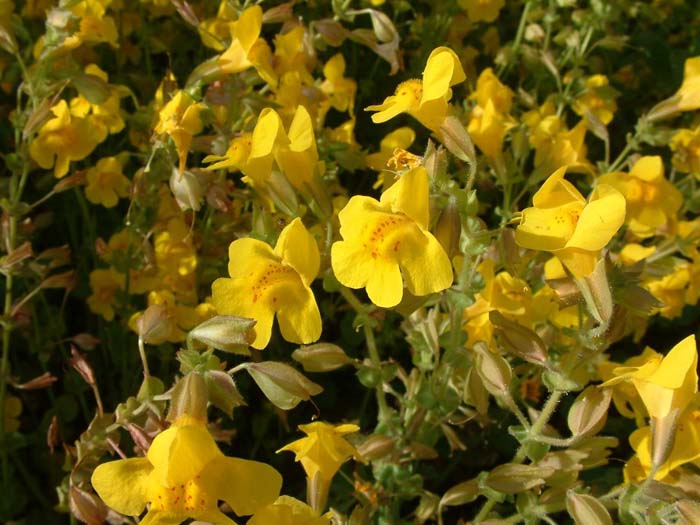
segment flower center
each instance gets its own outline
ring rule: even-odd
[[[410,79],[399,84],[396,89],[395,95],[400,102],[408,107],[413,108],[418,107],[422,96],[422,81],[415,79]]]
[[[402,214],[390,213],[382,213],[378,219],[369,225],[363,247],[370,252],[372,258],[375,259],[381,257],[389,259],[395,259],[403,238],[402,230],[411,225],[413,221]]]
[[[215,505],[217,503],[210,499],[205,493],[199,483],[200,475],[195,478],[185,483],[171,487],[160,486],[154,492],[151,504],[153,509],[180,514],[189,513],[195,511],[203,511]]]
[[[252,287],[252,300],[254,304],[260,299],[267,296],[268,292],[273,291],[279,285],[299,277],[297,273],[292,267],[277,263],[268,263],[266,267],[257,277]],[[272,293],[269,298],[272,305],[278,303],[278,298],[276,294]]]

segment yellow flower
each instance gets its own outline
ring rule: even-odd
[[[506,114],[509,113],[512,106],[512,101],[514,94],[510,88],[502,84],[491,68],[486,68],[478,77],[475,91],[470,95],[470,99],[476,100],[478,107],[486,108],[488,101],[492,103],[495,112]]]
[[[323,68],[323,72],[325,79],[320,88],[323,93],[329,98],[330,106],[341,112],[348,111],[351,115],[354,111],[354,100],[357,84],[353,79],[343,77],[346,65],[343,55],[339,53],[330,58]]]
[[[633,384],[625,381],[621,381],[607,386],[612,389],[612,399],[618,412],[625,417],[635,419],[638,426],[642,426],[647,415],[647,411],[642,400]],[[634,356],[627,360],[622,364],[606,360],[596,364],[596,368],[599,378],[603,381],[611,381],[615,376],[614,371],[621,367],[638,367],[653,359],[657,358],[659,354],[649,347],[645,347],[641,355]]]
[[[20,423],[18,419],[22,411],[22,404],[20,398],[8,394],[3,401],[4,405],[4,424],[3,428],[6,433],[14,432],[19,429]]]
[[[700,410],[685,410],[677,425],[671,452],[665,462],[660,466],[654,475],[654,480],[662,480],[668,476],[673,469],[700,459]],[[629,437],[630,444],[636,453],[636,458],[644,473],[637,476],[625,469],[626,481],[644,481],[652,470],[652,431],[650,425],[635,430]]]
[[[317,474],[324,480],[329,483],[345,461],[353,456],[357,458],[359,454],[355,448],[343,438],[344,435],[360,431],[359,426],[352,424],[342,424],[337,426],[319,421],[304,425],[299,425],[299,429],[308,436],[297,440],[281,448],[276,452],[289,451],[296,453],[296,461],[300,461],[309,479],[313,480]]]
[[[550,252],[557,256],[576,278],[587,276],[592,272],[599,257],[600,250],[604,248],[624,222],[625,208],[625,200],[622,194],[610,185],[599,184],[591,195],[588,203],[573,185],[564,179],[566,167],[559,169],[551,175],[533,197],[533,207],[523,210],[521,223],[516,230],[515,237],[517,244],[525,248]]]
[[[664,177],[664,169],[661,157],[657,156],[646,156],[640,158],[634,165],[629,173],[616,172],[603,175],[599,178],[599,184],[608,184],[614,187],[624,195],[627,203],[626,221],[629,226],[630,231],[639,237],[648,237],[654,235],[658,229],[674,219],[683,202],[683,197],[677,188]]]
[[[496,158],[500,156],[503,148],[503,144],[507,131],[515,125],[509,116],[497,112],[491,99],[486,101],[486,107],[476,106],[472,112],[468,126],[468,132],[476,145],[488,158]]]
[[[543,119],[531,140],[536,149],[534,163],[538,173],[549,173],[565,165],[571,172],[591,172],[595,169],[587,159],[587,149],[585,143],[585,137],[587,129],[585,121],[580,121],[572,130],[567,130],[562,120],[556,116],[550,116]]]
[[[428,231],[429,219],[429,182],[425,168],[417,167],[404,174],[398,181],[381,195],[380,201],[364,196],[353,196],[339,215],[342,240],[334,243],[331,249],[332,267],[337,279],[344,285],[353,288],[366,288],[370,300],[376,305],[388,308],[396,305],[402,300],[404,279],[408,289],[413,295],[422,296],[441,291],[453,284],[453,275],[450,260],[437,239]]]
[[[669,145],[674,154],[672,160],[673,166],[679,171],[689,173],[700,173],[700,127],[693,129],[680,129],[673,136]]]
[[[256,512],[254,516],[247,522],[247,525],[330,525],[330,521],[328,517],[320,515],[310,507],[304,503],[294,498],[287,496],[280,496],[275,502],[267,506]]]
[[[122,173],[122,166],[119,160],[115,157],[106,157],[98,161],[96,165],[87,171],[87,185],[85,189],[86,198],[92,203],[97,204],[101,204],[107,208],[114,207],[120,198],[128,197],[131,184],[129,179]]]
[[[684,76],[682,84],[676,94],[678,98],[677,109],[681,111],[690,111],[700,109],[700,56],[687,59],[684,65]]]
[[[197,252],[193,244],[192,232],[181,216],[176,216],[167,221],[164,229],[155,235],[154,246],[156,264],[158,269],[158,276],[162,286],[167,288],[177,294],[187,302],[192,303],[196,301],[196,288]]]
[[[393,184],[395,180],[395,176],[394,172],[387,170],[389,160],[392,158],[396,149],[407,150],[413,143],[415,139],[415,132],[410,127],[401,127],[386,135],[380,142],[380,151],[365,156],[365,164],[371,169],[379,172],[376,183],[372,186],[376,189],[380,187],[386,189]]]
[[[68,173],[70,162],[81,160],[90,155],[97,145],[104,137],[89,119],[71,115],[68,104],[62,100],[50,108],[54,117],[48,120],[40,129],[37,136],[32,142],[29,149],[31,157],[44,169],[54,168],[54,177],[61,178]]]
[[[412,79],[399,84],[393,96],[387,97],[382,104],[369,106],[364,110],[369,111],[379,111],[372,116],[373,123],[383,123],[404,112],[408,113],[432,131],[439,134],[440,127],[448,114],[449,102],[452,94],[451,87],[464,81],[466,78],[459,59],[455,52],[446,47],[438,47],[430,54],[424,71],[422,80]]]
[[[675,265],[672,272],[658,279],[650,280],[644,282],[645,288],[656,298],[664,304],[659,310],[659,314],[670,319],[680,316],[686,303],[687,288],[690,281],[690,269],[687,262],[683,262]]]
[[[239,517],[249,515],[271,503],[277,498],[283,480],[274,468],[263,463],[225,456],[219,449],[203,421],[187,416],[180,416],[170,428],[157,435],[144,458],[132,458],[108,462],[97,466],[90,481],[98,494],[107,505],[125,515],[138,516],[149,503],[149,510],[141,522],[144,525],[176,525],[189,518],[220,524],[235,525],[235,522],[219,511],[218,502],[223,499]]]
[[[505,4],[505,0],[458,0],[458,4],[467,11],[469,19],[474,22],[483,21],[488,22],[492,22],[498,18],[499,13]]]
[[[204,45],[218,51],[224,51],[225,47],[223,42],[231,33],[230,27],[232,22],[236,19],[236,10],[229,4],[227,0],[221,0],[218,8],[216,17],[203,20],[199,23],[198,31]]]
[[[205,170],[226,169],[230,171],[240,171],[246,176],[253,176],[253,174],[248,172],[248,162],[252,146],[252,133],[246,132],[233,138],[225,154],[221,156],[217,155],[209,155],[202,160],[206,163],[215,162],[204,168]]]
[[[98,269],[91,272],[89,278],[92,294],[88,297],[87,302],[90,309],[93,313],[100,314],[106,320],[111,322],[114,318],[115,313],[113,307],[116,301],[116,295],[119,290],[124,288],[125,284],[125,276],[110,267],[107,269]]]
[[[651,418],[662,419],[670,414],[683,412],[698,391],[698,377],[696,369],[698,359],[695,336],[691,335],[679,343],[664,357],[659,354],[650,355],[646,362],[637,367],[619,367],[613,370],[614,378],[607,381],[601,386],[611,386],[623,381],[628,381],[632,383],[641,397],[644,404]]]
[[[201,103],[195,103],[194,99],[182,90],[178,90],[171,99],[159,112],[159,121],[154,129],[156,133],[169,135],[175,144],[179,159],[179,171],[185,171],[187,155],[193,136],[202,131],[203,125],[200,117],[200,113],[204,107]]]
[[[284,228],[274,249],[262,241],[250,238],[237,239],[229,247],[229,273],[231,278],[219,278],[212,284],[212,302],[220,314],[233,315],[255,319],[256,340],[251,345],[257,349],[264,349],[270,340],[273,320],[276,313],[282,336],[288,341],[301,344],[312,343],[320,337],[322,327],[320,314],[310,285],[318,274],[320,263],[320,256],[316,242],[306,229],[300,219],[296,218]]]
[[[70,104],[71,115],[85,118],[89,116],[92,123],[104,128],[101,141],[109,134],[114,134],[119,132],[125,127],[125,123],[121,116],[120,109],[120,103],[121,95],[118,89],[111,86],[108,88],[109,94],[106,100],[99,104],[92,104],[84,96],[79,96],[71,99]],[[108,74],[95,64],[91,64],[85,67],[85,73],[97,77],[106,82],[108,81]]]
[[[472,345],[478,341],[491,342],[493,331],[493,327],[489,319],[490,311],[496,311],[526,327],[534,329],[536,324],[544,322],[557,309],[551,289],[545,287],[534,294],[527,283],[505,271],[495,274],[494,270],[495,262],[491,259],[484,259],[477,269],[484,279],[484,287],[475,297],[475,303],[464,310],[465,329],[469,336],[468,345]]]
[[[590,112],[596,116],[605,126],[611,122],[617,109],[614,92],[609,86],[608,78],[604,75],[594,75],[587,78],[585,84],[586,88],[584,93],[575,100],[572,106],[573,110],[580,116],[585,117],[586,112]]]
[[[230,25],[232,38],[230,46],[216,59],[222,73],[237,73],[254,66],[263,80],[274,86],[277,81],[276,76],[271,66],[271,52],[265,40],[259,37],[262,26],[262,8],[257,4],[244,10],[238,20]]]
[[[160,324],[157,330],[149,335],[149,343],[156,345],[166,342],[177,343],[185,340],[188,331],[200,323],[215,315],[213,310],[206,302],[194,307],[179,303],[171,290],[161,289],[149,292],[147,302],[148,306],[162,305],[163,311]],[[144,312],[135,312],[128,321],[129,328],[135,332],[139,332],[138,323]]]

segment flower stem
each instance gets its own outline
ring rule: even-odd
[[[539,435],[551,418],[558,404],[565,392],[558,390],[553,391],[543,407],[538,418],[529,429],[528,434],[521,444],[512,461],[517,464],[521,463],[525,460],[527,453],[527,448],[530,441],[537,440]],[[497,501],[493,498],[489,497],[473,521],[473,523],[479,523],[485,519]]]

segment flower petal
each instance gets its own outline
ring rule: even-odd
[[[582,211],[573,234],[566,244],[567,247],[576,248],[592,251],[597,251],[605,247],[625,221],[626,203],[624,196],[617,190],[611,186],[602,184],[596,187],[589,202]]]
[[[304,285],[304,288],[294,295],[293,301],[283,300],[280,308],[277,312],[277,317],[283,338],[288,341],[299,344],[308,344],[316,341],[320,338],[322,330],[322,323],[320,313],[312,291]]]
[[[224,457],[204,424],[193,424],[184,426],[174,425],[157,436],[154,440],[147,454],[148,460],[153,465],[154,473],[161,484],[168,486],[184,483],[198,476],[206,465],[216,458]]]
[[[400,177],[398,181],[388,189],[381,195],[380,202],[383,205],[390,205],[393,212],[401,212],[410,217],[415,221],[424,229],[428,229],[429,217],[429,184],[427,172],[424,167],[420,166],[412,169]]]
[[[133,516],[141,514],[147,503],[147,491],[146,480],[148,475],[153,469],[151,463],[145,458],[130,458],[105,463],[98,465],[93,474],[91,480],[92,485],[102,500],[110,507],[120,513]]]
[[[374,264],[372,259],[361,245],[357,243],[349,241],[338,241],[333,244],[331,248],[331,260],[333,272],[340,283],[350,288],[357,289],[366,286],[370,275],[372,273]]]
[[[273,502],[278,497],[282,484],[282,477],[273,467],[260,462],[222,456],[208,464],[202,475],[202,483],[207,493],[214,495],[217,499],[221,499],[227,502],[238,516],[243,516],[253,514],[259,509]]]
[[[453,272],[451,263],[444,249],[434,236],[428,232],[419,232],[423,239],[410,239],[407,235],[402,243],[399,253],[399,264],[408,289],[413,295],[422,296],[441,291],[451,286],[453,279]]]
[[[578,202],[585,205],[585,199],[575,187],[563,178],[566,172],[566,167],[561,167],[550,175],[533,197],[533,206],[540,208],[546,208],[565,205],[571,202]]]
[[[279,237],[274,251],[286,263],[296,270],[302,278],[306,285],[310,285],[317,275],[320,267],[320,256],[317,243],[312,235],[308,232],[300,218],[296,218],[284,228]]]
[[[185,514],[156,510],[152,509],[144,516],[139,525],[178,525],[187,519],[189,517]]]
[[[401,300],[403,296],[403,283],[398,263],[380,257],[374,260],[374,265],[372,270],[369,274],[366,286],[367,293],[371,301],[376,305],[385,308],[390,308],[397,305]]]

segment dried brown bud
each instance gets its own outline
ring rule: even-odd
[[[94,386],[96,382],[93,370],[82,354],[77,349],[74,345],[71,345],[71,358],[68,363],[79,373],[85,382],[91,386]]]
[[[47,388],[51,386],[55,382],[59,379],[53,375],[49,372],[46,372],[41,375],[34,378],[26,382],[21,384],[15,385],[14,384],[15,388],[26,390],[37,390]]]

